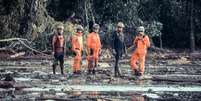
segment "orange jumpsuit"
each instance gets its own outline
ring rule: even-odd
[[[81,59],[83,58],[81,58],[83,47],[83,40],[82,33],[76,33],[72,38],[72,43],[71,41],[72,45],[72,49],[76,54],[75,58],[74,56],[73,72],[77,72],[80,71],[81,67],[80,69],[81,65]]]
[[[147,48],[151,46],[150,45],[149,37],[145,35],[142,40],[141,38],[140,40],[139,36],[136,37],[134,41],[134,45],[136,46],[136,49],[133,54],[132,54],[130,63],[132,70],[135,70],[133,71],[137,70],[137,64],[136,64],[139,59],[139,74],[140,72],[143,76],[144,72],[145,63],[145,59],[147,52]]]
[[[91,49],[92,53],[92,55],[88,54],[88,63],[90,61],[90,57],[92,57],[95,64],[96,65],[98,61],[99,56],[101,48],[101,43],[100,38],[98,33],[93,32],[91,33],[87,36],[87,43],[88,53]]]

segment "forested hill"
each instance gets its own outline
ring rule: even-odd
[[[71,24],[83,24],[86,30],[89,27],[91,22],[95,22],[101,25],[103,32],[107,33],[114,29],[115,24],[119,21],[124,22],[126,26],[125,31],[129,37],[135,35],[135,31],[136,27],[142,25],[146,27],[146,32],[152,39],[154,44],[159,47],[161,46],[169,48],[183,48],[187,49],[194,48],[194,41],[196,48],[201,48],[201,0],[0,0],[0,39],[10,38],[14,37],[18,37],[25,38],[29,40],[35,40],[41,36],[51,33],[54,27],[55,23],[62,22],[68,25]]]

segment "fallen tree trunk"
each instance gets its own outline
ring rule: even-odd
[[[162,81],[177,82],[184,82],[197,83],[201,83],[201,76],[199,75],[149,75],[151,76],[146,75],[141,78],[139,79],[137,77],[133,76],[123,76],[120,78],[124,79],[133,80],[149,80],[158,81]]]
[[[15,82],[13,81],[0,81],[0,88],[14,88],[14,86]]]
[[[201,83],[201,76],[197,75],[180,75],[176,76],[174,75],[167,75],[165,76],[161,75],[159,76],[152,76],[151,80],[152,79],[154,81],[163,81],[178,82],[190,82],[193,83],[191,82],[197,83]]]
[[[29,42],[31,42],[26,39],[20,38],[10,38],[8,39],[4,39],[0,40],[0,42],[4,42],[15,41],[21,40]]]
[[[16,52],[12,49],[11,48],[3,47],[4,48],[0,48],[0,52],[5,51],[10,52],[8,53],[13,53],[14,54],[18,52]]]
[[[41,52],[30,47],[23,42],[24,41],[19,40],[24,46],[33,51],[37,53],[39,53],[43,55],[48,55]]]
[[[29,88],[32,86],[24,84],[15,82],[16,81],[0,81],[0,88],[8,89],[11,88],[15,88],[16,90],[20,90],[25,88]]]
[[[21,52],[17,53],[13,55],[9,56],[12,58],[14,58],[25,55],[25,52]]]
[[[32,43],[26,39],[20,38],[10,38],[8,39],[4,39],[0,40],[0,42],[5,42],[14,41],[18,41],[24,46],[34,52],[47,56],[50,56],[48,55],[43,53],[31,47],[26,44],[25,44],[24,40],[25,41],[29,43]]]

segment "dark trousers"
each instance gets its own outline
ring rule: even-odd
[[[119,67],[119,60],[120,60],[122,56],[122,52],[120,51],[116,51],[115,58],[115,65],[114,69],[115,77],[118,76],[122,75],[121,74]]]
[[[53,74],[56,74],[56,68],[58,64],[59,61],[60,65],[61,74],[64,74],[64,69],[63,71],[64,67],[64,53],[62,52],[60,53],[55,53],[54,56],[53,69]]]

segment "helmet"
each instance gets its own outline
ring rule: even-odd
[[[84,30],[84,28],[80,25],[78,25],[76,29],[79,30]]]
[[[137,32],[144,32],[145,30],[146,29],[142,26],[141,26],[137,28]]]
[[[94,24],[93,27],[93,29],[100,29],[100,26],[98,24]]]
[[[125,27],[123,23],[122,22],[118,22],[117,26],[120,27],[124,28]]]
[[[64,25],[61,23],[57,25],[57,29],[64,29]]]

